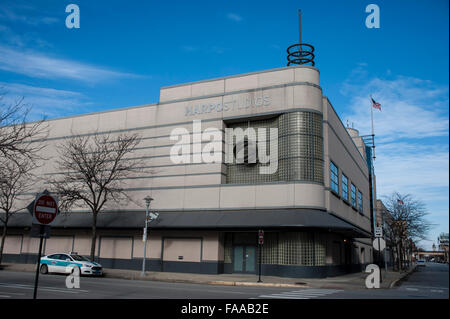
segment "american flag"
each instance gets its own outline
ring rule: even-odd
[[[381,112],[381,107],[380,103],[376,102],[371,96],[372,104],[372,106],[375,108],[380,110]]]

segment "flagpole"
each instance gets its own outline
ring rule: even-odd
[[[376,199],[374,195],[374,175],[375,177],[374,170],[375,150],[374,131],[373,110],[373,99],[371,95],[370,94],[371,103],[370,107],[371,111],[371,119],[372,141],[372,151],[373,149],[371,168],[371,177],[370,179],[371,183],[370,188],[371,186],[372,200],[372,215],[373,229],[374,231],[376,226],[375,213]],[[379,268],[380,266],[381,247],[380,242],[378,237],[378,253],[377,264]],[[382,277],[380,271],[380,282],[382,282]],[[372,256],[375,258],[375,255]]]
[[[371,121],[372,137],[372,141],[373,155],[372,153],[373,157],[373,160],[375,160],[375,149],[374,132],[374,128],[373,111],[373,105],[370,106],[371,112]],[[370,95],[371,100],[372,100],[372,96]]]

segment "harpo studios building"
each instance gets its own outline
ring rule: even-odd
[[[256,273],[258,268],[258,230],[264,230],[264,242],[262,254],[262,275],[321,277],[357,270],[372,260],[369,168],[365,145],[356,130],[345,128],[328,99],[321,91],[318,68],[303,65],[281,68],[161,88],[159,103],[47,121],[50,129],[46,156],[56,155],[56,146],[71,134],[114,133],[131,131],[139,133],[142,140],[133,156],[143,157],[152,172],[126,181],[128,193],[139,205],[129,202],[101,213],[98,222],[97,258],[106,267],[141,269],[144,245],[142,237],[145,214],[144,197],[149,195],[154,199],[150,209],[159,213],[159,218],[149,224],[149,235],[146,254],[148,270],[205,273]],[[229,128],[276,128],[278,148],[269,158],[277,160],[276,171],[261,175],[261,168],[270,164],[257,163],[252,165],[222,161],[218,163],[198,162],[174,162],[169,153],[177,141],[169,138],[175,128],[184,128],[193,142],[194,120],[201,120],[201,129],[214,128],[223,133]],[[76,251],[80,254],[89,255],[91,215],[80,210],[58,216],[52,229],[52,235],[45,243],[45,253]],[[39,239],[29,237],[31,218],[26,212],[11,219],[5,250],[5,261],[35,262]],[[56,161],[49,160],[41,169],[42,177],[56,173]],[[228,147],[223,134],[223,159]],[[195,155],[195,146],[188,150]],[[264,151],[257,149],[258,158]]]

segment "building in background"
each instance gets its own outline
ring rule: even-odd
[[[449,233],[441,233],[438,238],[438,240],[439,250],[444,252],[445,256],[444,261],[448,263],[449,261]]]
[[[390,240],[389,231],[389,227],[387,227],[388,222],[391,218],[389,212],[381,200],[377,199],[375,209],[375,226],[383,228],[383,238],[385,242],[386,251],[382,251],[380,255],[381,258],[380,263],[382,266],[386,266],[391,267],[396,257],[395,254],[394,243]]]
[[[145,196],[153,197],[152,210],[160,214],[158,219],[149,224],[149,240],[146,253],[148,270],[215,274],[220,273],[256,273],[258,264],[257,243],[258,230],[264,230],[265,235],[262,256],[262,274],[295,277],[324,277],[362,270],[366,264],[372,263],[372,244],[373,210],[368,159],[372,158],[357,130],[345,127],[321,87],[319,69],[304,65],[262,71],[161,88],[159,103],[58,119],[48,121],[50,134],[47,140],[46,155],[54,155],[51,160],[46,161],[37,174],[45,180],[36,189],[36,193],[46,188],[45,177],[56,173],[57,144],[74,134],[96,134],[132,131],[140,133],[142,141],[135,155],[145,159],[147,167],[154,169],[153,173],[125,181],[129,196],[135,200],[99,213],[96,259],[106,267],[129,269],[141,269],[143,255],[142,231],[145,217]],[[274,128],[278,130],[278,151],[270,156],[278,159],[278,169],[270,174],[260,174],[261,163],[251,165],[232,163],[173,163],[169,153],[175,142],[169,138],[173,129],[184,128],[193,136],[194,120],[201,120],[202,129],[211,128],[224,132],[226,128]],[[76,251],[80,254],[89,255],[91,216],[87,209],[59,215],[52,229],[52,236],[45,242],[44,253]],[[5,248],[5,261],[35,263],[38,239],[29,237],[31,218],[27,211],[12,216]],[[225,145],[225,133],[220,144]]]

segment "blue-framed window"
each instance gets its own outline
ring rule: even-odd
[[[362,194],[359,190],[358,193],[358,210],[361,212],[363,212],[363,199]]]
[[[356,200],[356,187],[352,182],[351,184],[351,202],[352,206],[356,208],[357,207]]]
[[[338,168],[334,163],[330,161],[330,186],[331,190],[338,194],[339,194],[339,181]]]
[[[343,173],[342,176],[342,195],[343,199],[347,200],[347,201],[349,200],[348,187],[348,179]]]

